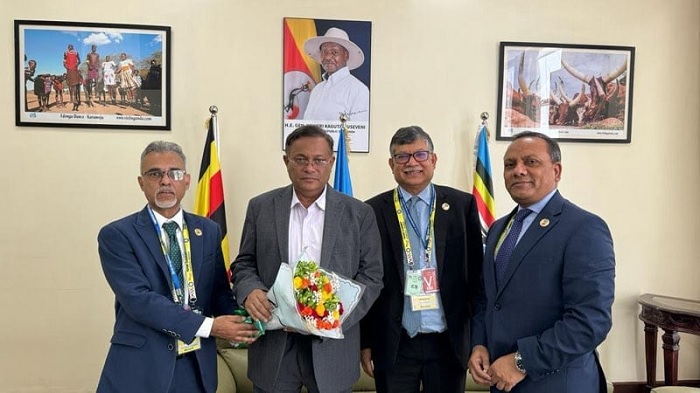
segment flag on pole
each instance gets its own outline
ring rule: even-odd
[[[488,142],[488,131],[486,125],[482,124],[477,135],[475,151],[476,152],[472,194],[476,199],[481,224],[482,234],[484,237],[495,220],[495,203],[493,197],[493,190],[492,175]]]
[[[195,198],[195,213],[209,218],[218,223],[221,228],[222,234],[222,244],[221,244],[226,270],[229,271],[231,261],[230,258],[225,209],[222,176],[220,168],[219,153],[217,136],[218,132],[216,115],[214,114],[208,121],[208,131],[201,164],[198,183]]]
[[[336,156],[336,162],[333,188],[340,192],[351,196],[353,195],[352,186],[348,164],[346,132],[344,125],[343,125],[340,130],[338,138],[338,146]]]

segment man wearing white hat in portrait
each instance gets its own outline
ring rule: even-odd
[[[351,74],[350,71],[359,67],[364,63],[364,54],[361,48],[350,40],[347,33],[343,30],[338,28],[329,28],[324,36],[311,37],[304,42],[304,50],[312,59],[321,64],[324,71],[323,79],[311,92],[308,105],[302,119],[311,120],[338,120],[341,114],[347,115],[348,121],[360,121],[367,122],[369,117],[369,89],[361,81]]]

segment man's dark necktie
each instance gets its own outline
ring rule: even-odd
[[[176,235],[178,227],[178,223],[171,221],[163,223],[163,227],[168,235],[169,241],[168,255],[178,278],[182,278],[182,256],[177,236]]]
[[[517,212],[513,219],[511,227],[506,237],[502,242],[495,259],[496,279],[497,285],[500,289],[501,282],[507,269],[509,262],[511,256],[522,228],[523,220],[533,211],[529,209],[522,209]]]

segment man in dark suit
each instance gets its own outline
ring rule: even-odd
[[[484,263],[485,298],[479,305],[472,329],[473,348],[469,363],[470,371],[477,382],[492,385],[491,392],[509,391],[522,393],[541,392],[581,393],[606,392],[605,379],[595,349],[605,338],[611,327],[611,308],[614,297],[614,255],[612,237],[606,224],[601,218],[578,207],[562,197],[556,189],[562,170],[560,149],[556,141],[540,133],[524,132],[515,136],[504,156],[504,176],[506,189],[518,206],[507,216],[494,223],[487,236]]]
[[[417,125],[398,129],[391,141],[389,165],[398,184],[396,189],[382,193],[368,201],[376,215],[381,236],[384,268],[384,288],[369,314],[362,320],[362,366],[369,375],[374,376],[378,392],[418,392],[421,387],[428,393],[463,392],[469,349],[469,320],[475,295],[481,292],[482,241],[476,203],[472,195],[449,187],[435,185],[431,183],[437,159],[430,136]]]
[[[182,211],[180,203],[190,183],[190,176],[185,170],[185,155],[176,143],[157,141],[148,145],[141,155],[141,172],[138,182],[148,202],[145,209],[104,226],[98,235],[99,253],[104,274],[116,297],[115,306],[116,321],[109,351],[97,388],[97,392],[215,393],[217,384],[215,336],[238,342],[252,342],[255,331],[252,325],[243,323],[243,317],[231,315],[235,307],[227,278],[221,247],[221,230],[214,221]]]
[[[358,305],[342,323],[343,339],[323,339],[316,336],[281,330],[266,331],[249,349],[248,376],[253,381],[255,392],[299,392],[303,384],[310,392],[350,392],[353,384],[359,377],[360,332],[359,321],[367,312],[379,293],[382,285],[382,264],[378,230],[372,209],[361,201],[337,192],[327,185],[334,161],[333,140],[326,132],[315,126],[302,126],[287,136],[283,160],[292,184],[263,194],[250,200],[244,224],[239,254],[232,265],[233,288],[236,298],[241,300],[252,318],[269,322],[273,306],[265,295],[272,286],[282,263],[294,263],[303,252],[323,268],[355,281],[365,287]]]

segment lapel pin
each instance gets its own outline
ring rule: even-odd
[[[443,203],[442,206],[441,206],[444,211],[448,211],[450,208],[450,207],[449,203]]]
[[[544,218],[540,220],[539,225],[544,228],[548,226],[550,222],[547,218]]]
[[[196,236],[202,236],[202,230],[199,228],[195,228],[195,230],[194,231]]]

